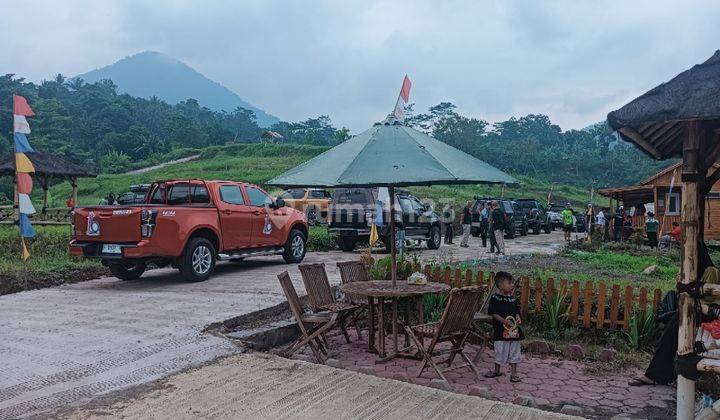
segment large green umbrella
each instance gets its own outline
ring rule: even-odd
[[[286,187],[388,187],[390,200],[391,274],[393,287],[396,283],[396,262],[394,200],[394,187],[402,186],[442,184],[516,184],[517,180],[500,170],[476,158],[415,129],[396,122],[377,123],[371,128],[331,149],[269,181],[268,184]]]
[[[396,284],[397,274],[396,252],[394,187],[402,186],[442,184],[516,184],[518,180],[472,156],[437,140],[426,134],[396,122],[386,122],[377,124],[360,134],[269,181],[267,184],[286,187],[388,187],[390,205],[391,259],[391,277],[393,288]],[[396,302],[393,299],[393,334],[394,348],[397,353]]]
[[[341,144],[269,181],[269,184],[287,187],[354,187],[401,186],[443,184],[475,184],[484,183],[513,184],[517,182],[514,178],[484,162],[412,128],[396,123],[378,124]]]

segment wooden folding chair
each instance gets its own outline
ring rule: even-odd
[[[354,260],[355,261],[336,262],[337,266],[340,272],[341,280],[342,284],[346,284],[354,282],[365,281],[370,281],[366,266],[362,261]],[[362,339],[362,334],[358,322],[363,310],[366,310],[368,306],[368,300],[363,296],[359,296],[351,294],[345,294],[345,300],[350,303],[360,306],[359,310],[355,311],[350,322],[354,325],[359,338]],[[374,322],[372,319],[370,322]]]
[[[348,344],[351,342],[346,326],[347,321],[360,307],[360,305],[336,300],[335,296],[328,280],[324,263],[315,263],[313,264],[300,264],[298,267],[301,273],[303,281],[307,294],[309,302],[313,312],[323,312],[328,311],[337,314],[337,323],[345,338]],[[359,330],[356,322],[355,327]]]
[[[477,341],[472,343],[478,345],[478,350],[472,361],[476,364],[482,354],[483,348],[489,344],[492,336],[482,331],[480,324],[492,324],[493,317],[488,314],[490,299],[498,290],[494,283],[491,289],[483,298],[482,303],[478,311],[474,314],[470,336]]]
[[[450,291],[448,302],[439,321],[434,323],[428,323],[405,328],[423,357],[423,362],[417,376],[420,377],[429,364],[442,379],[447,380],[442,372],[468,366],[478,376],[477,368],[464,352],[464,347],[471,330],[471,324],[474,315],[480,305],[484,286],[471,286],[462,288],[457,288]],[[432,357],[448,353],[448,359],[438,363],[447,362],[448,368],[442,371]],[[457,354],[467,363],[451,368],[450,367]],[[448,341],[451,345],[449,349],[436,351],[436,345]],[[423,338],[430,337],[432,342],[425,349]]]
[[[309,345],[316,359],[320,363],[324,363],[327,358],[327,350],[320,339],[324,333],[330,329],[336,324],[338,315],[335,313],[313,314],[309,314],[305,312],[293,284],[287,271],[277,275],[291,310],[302,336],[281,353],[284,357],[289,357],[305,345]]]

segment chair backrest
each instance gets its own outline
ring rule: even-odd
[[[344,284],[361,281],[366,281],[370,280],[367,271],[365,264],[361,261],[347,261],[343,262],[337,262],[338,270],[339,268],[342,283]],[[358,304],[363,303],[367,303],[367,299],[365,299],[361,296],[350,294],[346,294],[347,299],[352,303]]]
[[[465,333],[469,328],[474,316],[480,305],[483,292],[485,286],[468,286],[470,287],[457,288],[450,291],[448,302],[439,322],[436,337],[432,340],[436,341],[439,339],[457,334]]]
[[[304,314],[304,310],[295,288],[287,271],[285,271],[277,275],[282,288],[294,317],[299,325],[304,331],[304,327],[302,323],[302,315]]]
[[[325,269],[324,263],[316,263],[312,264],[302,264],[298,266],[302,276],[303,281],[307,294],[310,305],[314,311],[321,311],[322,306],[334,303],[335,299],[333,291],[329,283]]]

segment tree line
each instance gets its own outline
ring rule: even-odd
[[[264,130],[257,125],[254,112],[239,107],[231,112],[213,111],[190,98],[173,106],[155,97],[146,99],[118,93],[116,85],[110,80],[102,80],[95,83],[86,83],[79,79],[66,79],[63,75],[36,84],[10,74],[0,76],[0,134],[0,156],[7,157],[12,151],[12,93],[26,96],[37,116],[30,119],[31,130],[30,143],[38,150],[50,152],[99,172],[116,172],[122,169],[122,162],[136,162],[184,148],[196,148],[233,143],[258,142]],[[332,146],[348,138],[348,129],[335,129],[329,117],[321,116],[298,122],[280,122],[267,129],[278,132],[285,137],[284,141]]]
[[[87,84],[79,79],[66,79],[63,75],[36,84],[7,73],[0,79],[0,126],[0,157],[8,157],[12,151],[12,93],[20,94],[28,99],[36,114],[31,120],[31,143],[36,149],[54,153],[98,172],[119,172],[133,162],[146,161],[153,156],[162,156],[179,149],[261,141],[260,136],[264,130],[258,126],[251,111],[241,108],[228,112],[214,112],[191,98],[173,105],[154,97],[146,99],[118,93],[116,85],[109,79]],[[596,124],[586,129],[563,131],[546,116],[533,114],[494,123],[460,114],[451,102],[443,102],[419,114],[409,106],[406,123],[511,174],[530,176],[539,180],[598,188],[632,183],[664,167],[668,162],[655,162],[627,143],[620,141],[605,123]],[[333,146],[350,138],[348,129],[334,127],[328,115],[297,122],[280,122],[269,128],[280,133],[286,142]]]

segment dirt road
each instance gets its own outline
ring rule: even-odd
[[[275,305],[285,300],[275,275],[284,270],[289,270],[299,292],[303,291],[296,265],[283,265],[281,257],[270,257],[239,263],[221,263],[211,279],[202,283],[183,283],[175,271],[167,269],[151,271],[138,281],[125,282],[110,278],[8,295],[0,297],[0,419],[38,414],[72,404],[78,405],[104,393],[152,381],[237,351],[233,345],[221,338],[201,332],[207,324]],[[528,236],[509,241],[509,254],[555,252],[562,241],[562,234],[557,232],[550,235]],[[422,251],[421,260],[468,260],[487,256],[479,250],[478,241],[473,238],[470,249],[446,245],[435,251]],[[335,251],[308,254],[305,262],[325,262],[331,282],[340,282],[334,262],[358,257],[355,255]]]

